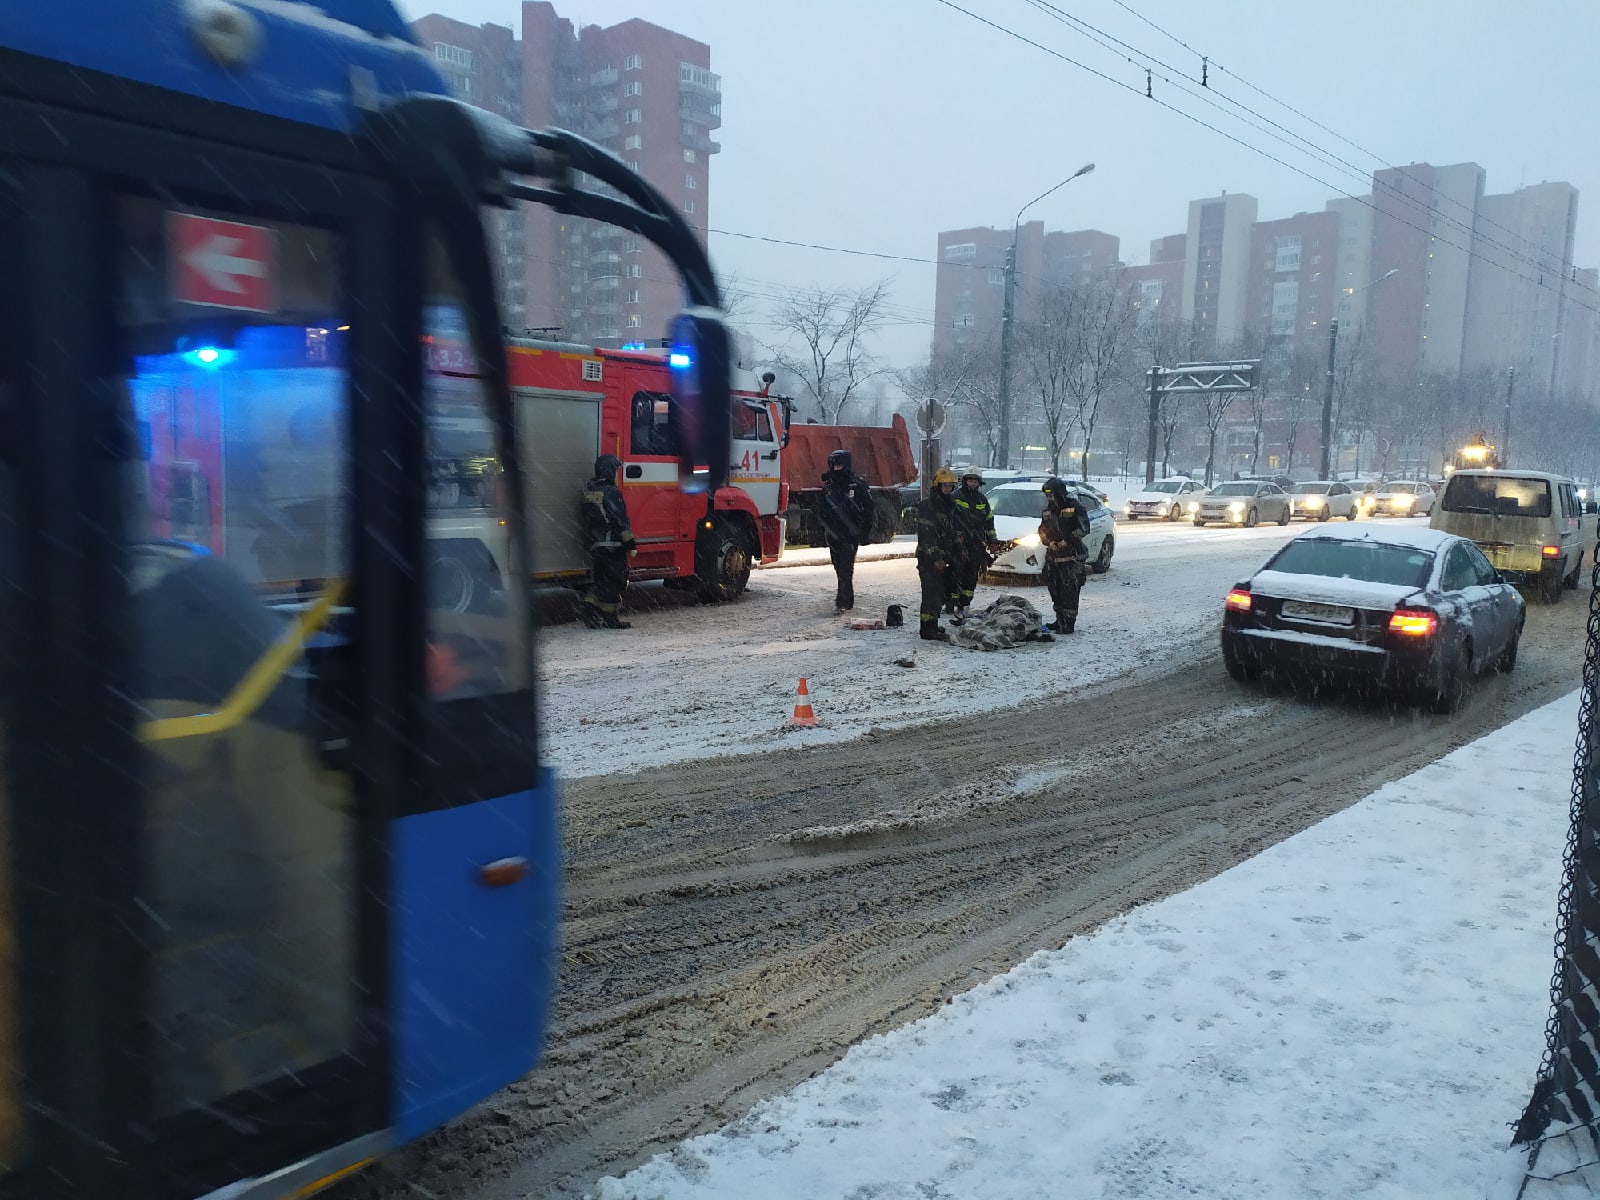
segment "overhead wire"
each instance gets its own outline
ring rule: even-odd
[[[1161,107],[1330,190],[1341,191],[1335,185],[1265,149],[1157,97],[1147,97],[1135,87],[1074,59],[1016,31],[971,11],[950,0],[935,0],[940,4],[1085,71],[1120,88],[1149,99]],[[1529,276],[1488,258],[1484,255],[1392,213],[1384,213],[1370,198],[1340,193],[1348,198],[1362,204],[1378,213],[1462,252],[1536,286],[1557,291],[1542,279]],[[1572,302],[1592,312],[1600,313],[1600,307],[1569,296]],[[1565,283],[1565,272],[1552,272],[1559,275]]]
[[[1368,184],[1375,192],[1382,191],[1434,219],[1442,220],[1478,241],[1501,250],[1540,271],[1561,270],[1557,259],[1540,260],[1494,238],[1472,225],[1441,212],[1438,207],[1377,176],[1374,172],[1341,156],[1245,104],[1210,86],[1197,91],[1180,81],[1146,66],[1145,70],[1177,90],[1231,116],[1259,132],[1300,150],[1328,165]],[[1080,32],[1093,41],[1137,67],[1141,61],[1155,63],[1167,71],[1181,73],[1181,68],[1171,65],[1044,0],[1024,0],[1032,7]],[[1446,194],[1432,193],[1474,214],[1475,219],[1499,228],[1506,228]],[[1404,177],[1432,191],[1431,185],[1402,168],[1390,166]],[[1548,253],[1538,242],[1506,230],[1537,251]],[[1222,102],[1256,119],[1251,120],[1226,110]],[[1381,161],[1381,157],[1363,149],[1363,153]],[[1342,193],[1347,198],[1358,198],[1349,193]]]
[[[1395,164],[1387,162],[1386,158],[1335,130],[1211,58],[1122,0],[1111,0],[1120,8],[1221,72],[1230,76],[1252,91],[1372,159],[1382,163],[1417,183],[1423,182]],[[1476,209],[1446,195],[1445,199],[1490,225],[1537,249],[1543,248],[1535,241],[1503,224],[1480,214]]]

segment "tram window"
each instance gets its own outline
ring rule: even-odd
[[[337,594],[349,572],[345,436],[348,388],[340,326],[341,242],[331,230],[177,209],[169,203],[128,198],[119,205],[122,240],[117,310],[134,419],[149,435],[149,451],[130,487],[144,518],[127,557],[139,700],[151,768],[147,854],[150,904],[163,940],[152,959],[153,1103],[157,1117],[185,1112],[294,1075],[350,1052],[357,1021],[353,789],[349,774],[324,767],[309,710],[304,653],[282,662],[267,652],[286,638],[306,638],[338,613]],[[228,239],[228,263],[198,257]],[[219,279],[252,255],[259,266]],[[185,262],[199,273],[184,281]]]
[[[527,564],[517,561],[510,535],[509,491],[504,482],[494,420],[471,341],[465,305],[450,260],[437,242],[429,242],[426,258],[426,293],[423,313],[426,421],[430,486],[430,522],[427,541],[428,651],[429,689],[437,699],[447,700],[520,691],[529,686]]]

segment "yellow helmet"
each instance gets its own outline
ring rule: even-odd
[[[953,485],[958,483],[958,478],[955,472],[949,467],[942,467],[936,473],[933,479],[933,484],[936,486],[949,483]]]

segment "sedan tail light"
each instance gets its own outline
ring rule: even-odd
[[[1252,597],[1248,589],[1240,588],[1234,588],[1228,593],[1225,599],[1226,608],[1240,612],[1251,612],[1253,602]]]
[[[1390,617],[1388,628],[1390,632],[1410,636],[1429,636],[1436,632],[1438,625],[1438,615],[1434,612],[1426,609],[1398,608]]]

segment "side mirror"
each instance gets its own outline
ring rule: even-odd
[[[718,310],[701,308],[688,310],[675,320],[670,330],[670,363],[680,486],[684,492],[714,492],[728,484],[731,443],[730,338]]]

